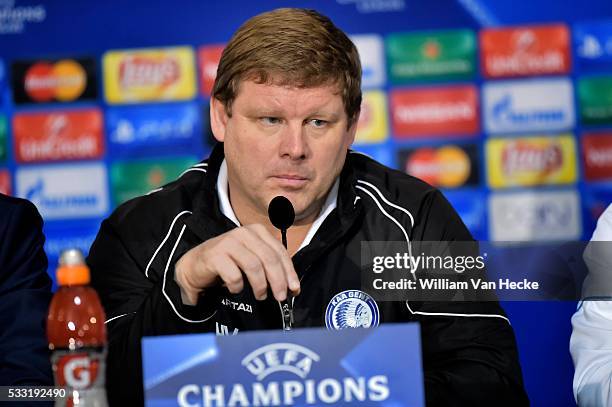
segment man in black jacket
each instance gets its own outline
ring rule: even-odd
[[[362,241],[436,241],[469,241],[473,239],[449,203],[432,186],[348,150],[354,139],[361,101],[359,56],[352,42],[327,18],[310,10],[280,9],[251,18],[234,35],[222,54],[211,99],[211,127],[218,142],[209,159],[187,170],[176,181],[121,206],[103,225],[87,259],[92,271],[92,283],[99,292],[109,319],[108,392],[110,402],[142,402],[140,343],[142,336],[198,332],[233,334],[246,330],[283,328],[286,323],[280,305],[290,293],[295,327],[325,326],[334,329],[390,322],[419,321],[421,325],[427,404],[432,405],[524,405],[526,401],[512,329],[497,302],[383,302],[350,320],[325,317],[334,296],[347,290],[359,291],[369,305],[376,301],[361,291],[360,249]],[[268,220],[267,208],[272,198],[279,195],[287,197],[295,208],[296,221],[288,231],[288,249],[280,245],[280,234]]]
[[[0,385],[52,385],[50,358],[45,332],[45,326],[48,307],[51,299],[51,281],[47,273],[47,259],[43,249],[44,237],[42,230],[42,219],[34,205],[25,200],[0,194]]]

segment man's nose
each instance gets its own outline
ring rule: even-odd
[[[281,136],[280,147],[280,153],[281,157],[286,157],[295,160],[300,160],[305,159],[308,155],[308,145],[305,131],[303,125],[296,123],[292,123],[286,126]]]

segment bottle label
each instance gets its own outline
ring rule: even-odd
[[[53,353],[52,360],[53,368],[57,385],[78,390],[85,390],[93,387],[104,386],[104,362],[105,352],[97,351],[83,351],[73,352],[60,350]]]

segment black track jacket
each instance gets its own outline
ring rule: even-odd
[[[141,338],[145,336],[203,332],[231,333],[247,330],[282,329],[281,309],[271,295],[263,302],[256,301],[247,282],[242,294],[234,295],[221,288],[206,291],[196,306],[183,306],[178,285],[174,282],[174,264],[189,249],[236,226],[221,213],[216,188],[217,174],[223,158],[223,144],[218,144],[208,159],[192,167],[175,181],[158,190],[123,204],[103,223],[87,259],[92,273],[92,284],[99,294],[106,312],[109,343],[107,366],[107,386],[110,405],[138,405],[143,403],[141,356]],[[348,289],[360,289],[360,266],[349,259],[359,259],[360,241],[469,241],[473,238],[454,210],[439,191],[418,179],[388,168],[361,154],[349,151],[340,179],[337,206],[325,220],[310,243],[293,256],[294,267],[301,280],[301,293],[294,301],[295,328],[325,326],[324,317],[326,306],[335,294]],[[427,405],[457,405],[474,406],[527,405],[513,331],[498,302],[398,302],[378,302],[381,322],[420,321]],[[251,307],[236,307],[240,302]]]

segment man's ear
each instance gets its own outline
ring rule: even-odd
[[[210,119],[211,129],[216,140],[220,142],[224,141],[225,137],[227,122],[229,118],[224,104],[216,98],[212,97],[210,101]]]

